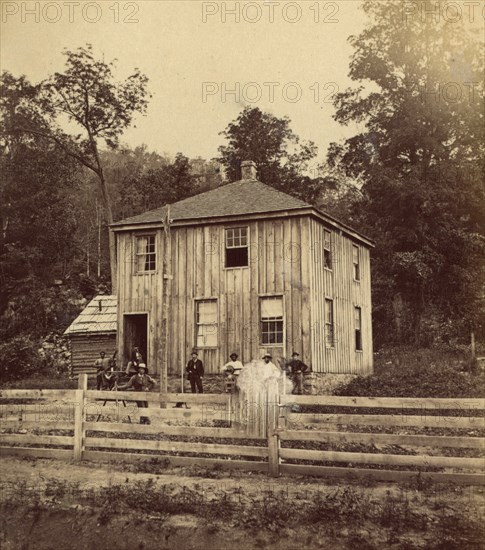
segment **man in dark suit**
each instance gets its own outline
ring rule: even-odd
[[[289,372],[294,384],[294,387],[292,393],[300,395],[303,394],[303,373],[307,371],[308,366],[303,363],[299,358],[299,352],[294,351],[292,355],[292,360],[288,364]]]
[[[203,393],[202,378],[204,374],[204,369],[202,361],[198,357],[198,353],[194,350],[192,353],[192,358],[188,361],[186,369],[191,386],[192,393],[196,393],[196,388],[199,393]]]

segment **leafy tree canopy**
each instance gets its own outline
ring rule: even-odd
[[[370,22],[361,34],[350,39],[354,51],[349,76],[360,84],[335,96],[336,120],[344,124],[355,122],[362,124],[364,131],[338,144],[331,144],[328,157],[329,164],[363,181],[362,194],[353,204],[352,213],[362,229],[376,239],[373,267],[374,324],[379,339],[409,338],[420,344],[424,318],[454,319],[458,327],[467,322],[476,325],[484,312],[483,291],[485,247],[485,188],[483,181],[485,150],[485,124],[483,94],[483,51],[476,37],[460,24],[418,16],[403,18],[403,3],[366,0],[362,6]],[[429,2],[417,2],[421,8],[430,9]]]
[[[290,119],[286,117],[279,118],[256,107],[246,107],[239,115],[237,119],[229,124],[221,134],[229,143],[218,148],[221,155],[219,159],[225,168],[227,177],[231,181],[235,181],[241,178],[241,162],[245,160],[252,160],[257,164],[258,178],[265,183],[285,192],[312,203],[316,201],[320,191],[321,183],[320,178],[312,178],[305,174],[310,161],[316,157],[317,148],[312,141],[302,141],[290,128]]]

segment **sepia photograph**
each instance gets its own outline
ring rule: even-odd
[[[485,4],[483,0],[0,0],[0,549],[15,550],[485,550]]]

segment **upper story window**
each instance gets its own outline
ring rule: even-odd
[[[211,347],[218,347],[218,323],[217,299],[211,299],[209,300],[199,300],[195,302],[196,340],[196,344],[198,348]]]
[[[248,251],[249,247],[248,242],[248,227],[237,227],[235,228],[230,228],[225,230],[225,268],[247,267],[249,264],[249,256]]]
[[[358,246],[354,245],[353,246],[353,277],[355,281],[360,281],[360,250]]]
[[[260,298],[261,339],[262,345],[283,344],[284,325],[283,310],[283,299],[280,295],[279,297],[268,297]]]
[[[330,231],[324,230],[324,267],[330,270],[332,269],[332,244],[331,240],[332,235]]]
[[[355,343],[355,347],[356,351],[362,351],[363,347],[362,346],[362,322],[361,307],[354,307],[354,315]]]
[[[156,271],[156,247],[155,249],[156,238],[154,234],[152,235],[144,235],[136,237],[136,272]]]
[[[325,339],[327,347],[334,347],[335,343],[334,316],[333,299],[325,299]]]

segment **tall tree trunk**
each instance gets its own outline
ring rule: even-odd
[[[111,200],[98,153],[96,148],[95,152],[98,169],[97,175],[99,179],[105,210],[106,218],[108,224],[109,238],[110,269],[111,275],[111,293],[116,295],[117,285],[117,261],[116,240],[116,236],[111,228],[113,221],[112,207]]]
[[[101,211],[98,206],[98,202],[96,198],[96,205],[97,223],[98,227],[97,228],[97,275],[98,279],[100,278],[101,274]]]

